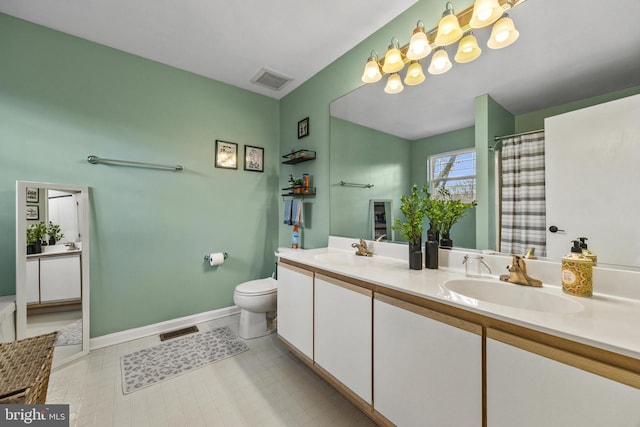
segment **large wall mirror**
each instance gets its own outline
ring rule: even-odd
[[[25,338],[58,331],[53,362],[55,367],[89,353],[89,299],[90,281],[89,258],[89,187],[38,182],[17,181],[16,187],[16,330],[18,339]]]
[[[397,205],[402,194],[407,194],[412,184],[426,183],[428,158],[424,147],[434,138],[468,132],[468,147],[476,147],[473,126],[487,127],[487,123],[476,123],[476,98],[487,94],[506,110],[506,116],[522,117],[528,113],[640,86],[639,61],[627,54],[640,44],[640,32],[613,46],[602,38],[592,38],[592,31],[604,22],[615,22],[619,28],[635,28],[631,13],[640,13],[640,3],[630,0],[623,1],[624,16],[604,5],[587,8],[578,0],[563,2],[527,1],[517,6],[510,14],[520,32],[520,39],[507,48],[499,50],[486,49],[487,34],[477,31],[476,36],[483,47],[482,56],[469,64],[453,64],[453,68],[445,74],[437,76],[426,74],[426,81],[419,86],[406,86],[403,92],[393,95],[383,93],[384,81],[362,86],[330,103],[331,145],[330,234],[354,238],[371,238],[368,217],[370,200],[377,198],[391,199]],[[381,191],[355,190],[348,191],[335,184],[340,180],[372,184]],[[606,174],[616,168],[615,164],[600,162],[587,166],[589,175],[599,172]],[[516,126],[525,131],[543,128],[542,122],[529,129],[524,121],[517,123],[513,118],[512,127],[499,135],[514,133]],[[605,68],[593,58],[592,51],[607,51],[607,64]],[[633,261],[621,263],[613,254],[609,259],[603,258],[603,263],[639,267]],[[486,156],[494,171],[494,154],[485,147],[479,155]],[[608,201],[612,193],[626,198],[620,186],[606,190]],[[489,217],[499,218],[499,208],[497,204],[489,207]],[[568,15],[581,25],[568,26],[562,24]],[[439,147],[440,152],[453,151],[464,147],[452,144],[450,149]],[[561,43],[552,28],[564,28]],[[606,148],[602,148],[601,155],[594,154],[594,158],[606,159]],[[496,185],[491,172],[486,179],[490,186]],[[629,158],[638,158],[638,151],[628,151]],[[624,221],[623,226],[631,227],[630,221]],[[606,126],[607,118],[602,116],[602,124]],[[565,224],[567,229],[576,230],[569,224]],[[580,41],[590,39],[588,46]],[[563,243],[564,253],[570,247]],[[456,53],[454,46],[448,54]],[[577,237],[565,235],[566,240]],[[475,248],[473,243],[463,247]]]

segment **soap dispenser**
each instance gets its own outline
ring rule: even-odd
[[[588,249],[588,247],[586,243],[587,238],[585,237],[581,237],[577,239],[580,241],[580,246],[582,249],[582,254],[593,262],[593,266],[597,266],[597,255]]]
[[[582,254],[583,249],[578,240],[572,240],[573,245],[569,254],[565,255],[562,259],[562,282],[563,292],[576,296],[585,297],[591,297],[593,292],[593,261]]]

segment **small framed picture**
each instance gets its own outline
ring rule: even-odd
[[[237,162],[238,164],[237,158],[238,144],[236,143],[223,141],[221,140],[216,140],[215,159],[215,167],[221,168],[232,169],[238,169]]]
[[[39,206],[35,205],[27,205],[26,208],[26,219],[29,220],[39,220]]]
[[[39,193],[38,188],[26,188],[26,201],[29,203],[39,203]]]
[[[244,147],[244,153],[245,157],[244,164],[244,170],[250,171],[263,172],[264,170],[264,148],[246,145]]]
[[[309,117],[303,119],[298,122],[298,139],[305,137],[309,135]]]

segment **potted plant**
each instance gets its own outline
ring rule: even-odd
[[[33,224],[27,228],[26,235],[27,250],[27,254],[31,254],[40,253],[41,251],[42,240],[47,233],[47,228],[44,222],[42,221],[36,224]]]
[[[49,237],[49,245],[55,245],[57,241],[58,243],[64,236],[63,232],[62,234],[60,225],[54,224],[50,221],[47,227],[47,234]]]
[[[430,194],[428,190],[428,186],[424,186],[421,192],[418,189],[417,185],[414,184],[410,195],[402,195],[400,209],[406,220],[402,221],[397,218],[393,229],[399,231],[409,244],[409,263],[411,269],[422,269],[422,253],[421,248],[422,236],[424,229],[424,219],[427,214],[430,198]],[[424,192],[424,196],[419,193]]]
[[[427,213],[432,229],[440,235],[440,247],[449,248],[453,246],[453,242],[450,238],[450,231],[453,225],[466,215],[470,209],[478,205],[475,200],[471,202],[467,203],[460,200],[452,198],[451,193],[445,188],[439,188],[437,197],[431,199],[429,205]]]

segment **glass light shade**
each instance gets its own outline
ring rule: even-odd
[[[422,29],[417,28],[412,36],[410,40],[409,47],[406,55],[408,59],[413,60],[418,60],[423,58],[427,56],[431,53],[431,47],[428,41],[427,37],[425,33]]]
[[[362,77],[362,81],[365,83],[374,83],[378,81],[382,78],[382,74],[381,74],[379,65],[375,57],[370,57],[365,67]]]
[[[439,48],[434,52],[428,71],[429,73],[435,75],[442,74],[448,71],[452,68],[452,64],[445,49],[443,48]]]
[[[396,73],[392,73],[389,77],[386,85],[384,91],[389,94],[396,94],[401,92],[404,88],[400,76]]]
[[[435,44],[439,46],[446,46],[455,43],[462,37],[463,33],[462,29],[460,27],[458,19],[455,14],[449,14],[442,17],[438,25],[437,34],[435,40]]]
[[[470,62],[474,60],[480,56],[481,50],[474,35],[472,34],[468,34],[460,41],[457,52],[454,58],[456,62],[461,63],[465,63]]]
[[[491,35],[487,44],[490,49],[499,49],[508,46],[517,40],[519,36],[519,33],[516,29],[512,20],[507,15],[496,22],[492,29]]]
[[[495,22],[503,15],[503,9],[497,0],[475,0],[472,16],[468,25],[472,28],[477,29],[486,27]]]
[[[394,73],[400,71],[404,67],[404,63],[400,49],[392,45],[389,48],[385,56],[384,63],[382,69],[383,73]]]
[[[413,61],[408,68],[407,73],[405,77],[404,83],[408,85],[417,85],[421,83],[425,80],[425,76],[423,72],[421,64],[417,61]]]

